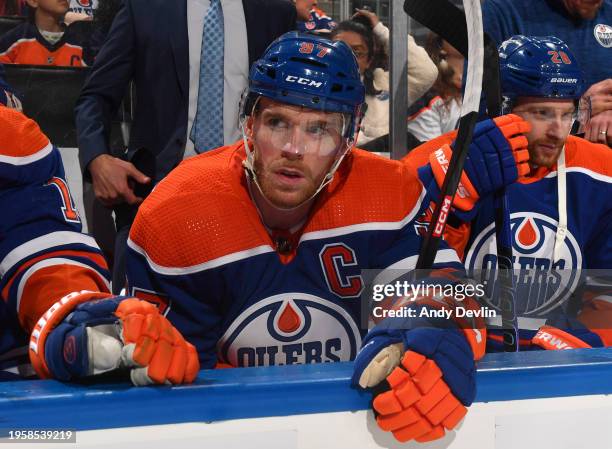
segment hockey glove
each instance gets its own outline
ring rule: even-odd
[[[479,199],[515,182],[519,178],[529,173],[529,154],[527,149],[528,143],[527,138],[523,134],[530,131],[530,124],[516,115],[510,114],[491,120],[487,119],[476,124],[464,167],[453,203],[456,208],[465,212],[471,211]],[[454,141],[450,146],[447,144],[430,154],[430,162],[419,169],[419,177],[433,199],[437,201],[451,157]]]
[[[107,293],[81,291],[69,294],[53,305],[39,320],[31,334],[29,354],[33,367],[41,378],[53,378],[65,381],[117,370],[129,370],[133,385],[141,385],[169,383],[174,384],[189,383],[194,380],[199,369],[199,362],[195,348],[187,342],[153,304],[135,298],[119,297],[108,297]]]
[[[460,330],[423,327],[409,330],[385,329],[377,325],[366,337],[362,348],[355,361],[355,369],[352,380],[353,385],[363,388],[373,387],[373,407],[379,427],[385,431],[391,431],[397,440],[404,442],[414,439],[420,442],[430,441],[443,437],[446,430],[454,429],[465,415],[475,396],[475,366],[473,352],[466,338]]]

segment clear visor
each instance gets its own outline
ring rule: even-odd
[[[541,123],[547,125],[556,125],[563,129],[567,129],[569,131],[576,120],[581,121],[585,119],[589,114],[587,108],[582,105],[578,108],[556,107],[536,105],[533,106],[525,105],[515,108],[512,112],[521,116],[526,119],[536,123]]]
[[[350,120],[348,116],[341,113],[319,111],[285,104],[276,103],[268,106],[259,111],[255,110],[252,116],[253,135],[256,136],[257,146],[263,150],[281,152],[288,155],[299,156],[311,155],[324,156],[333,155],[348,144],[346,136]]]

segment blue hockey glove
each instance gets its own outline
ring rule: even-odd
[[[530,131],[530,124],[516,115],[510,114],[491,120],[487,119],[478,123],[475,128],[464,167],[453,203],[456,208],[465,212],[471,211],[479,199],[515,182],[519,177],[523,176],[529,172],[529,154],[527,149],[528,141],[523,134]],[[430,163],[418,169],[419,177],[434,201],[438,200],[445,175],[448,169],[454,143],[450,145],[444,145],[439,149],[430,154]]]
[[[377,423],[381,429],[392,432],[396,439],[403,442],[413,439],[420,442],[441,438],[447,430],[453,429],[465,415],[475,396],[475,365],[473,352],[462,330],[425,327],[409,329],[390,329],[388,323],[383,323],[371,330],[366,337],[362,348],[355,361],[355,369],[352,379],[353,386],[373,387],[373,408],[377,416]]]
[[[117,370],[129,371],[132,382],[136,385],[145,385],[155,383],[189,383],[194,380],[199,369],[198,357],[194,347],[185,340],[154,305],[136,298],[120,297],[109,297],[108,293],[82,291],[68,295],[53,305],[39,320],[32,332],[30,342],[30,358],[33,366],[40,377],[70,380]]]

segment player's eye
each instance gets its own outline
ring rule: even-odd
[[[288,128],[288,124],[285,120],[280,117],[276,117],[272,116],[273,117],[269,117],[266,121],[266,125],[272,129],[275,130],[281,130],[286,129]]]
[[[535,109],[532,111],[532,115],[536,118],[542,120],[550,120],[552,116],[553,118],[555,114],[551,111],[547,109]]]
[[[328,126],[326,123],[322,122],[311,122],[313,123],[308,123],[306,127],[306,132],[314,136],[321,136],[327,133],[328,131]]]
[[[567,112],[562,115],[562,120],[566,122],[572,121],[575,119],[576,115],[576,113],[574,112]]]

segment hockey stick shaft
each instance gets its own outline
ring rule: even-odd
[[[512,239],[510,229],[510,221],[505,190],[496,193],[495,207],[496,239],[498,254],[500,307],[502,311],[502,327],[504,331],[504,346],[506,351],[518,351],[518,326],[516,316],[514,294],[514,281],[512,269]],[[427,269],[432,267],[445,226],[452,201],[464,163],[473,128],[472,120],[476,121],[477,117],[467,115],[462,117],[453,153],[440,198],[434,210],[430,226],[424,240],[417,264],[417,269]],[[474,5],[469,9],[464,9],[472,14],[465,14],[453,5],[448,5],[446,1],[430,0],[427,6],[423,6],[422,2],[407,0],[405,4],[405,11],[412,17],[436,33],[459,51],[469,61],[474,59],[476,55],[472,50],[478,43],[469,40],[468,24],[473,16]],[[488,114],[495,117],[501,113],[501,94],[497,45],[488,35],[484,35],[482,71],[482,85],[487,86],[484,90]]]
[[[482,40],[482,22],[479,0],[464,0],[465,14],[447,0],[431,0],[427,2],[420,0],[405,0],[404,10],[412,17],[450,42],[459,45],[459,51],[473,55],[469,59],[458,134],[455,142],[454,149],[442,187],[440,197],[435,206],[431,222],[423,242],[416,266],[417,269],[429,269],[433,266],[449,213],[451,204],[457,189],[478,114],[482,82],[483,47]],[[469,16],[471,20],[465,20]]]

